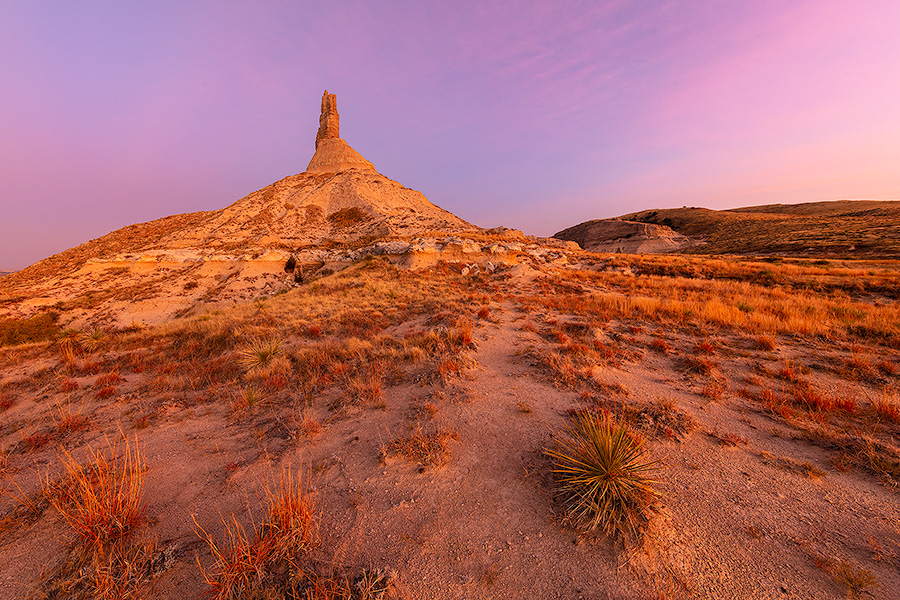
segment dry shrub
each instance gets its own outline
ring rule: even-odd
[[[553,470],[570,519],[576,525],[589,531],[599,529],[615,537],[640,535],[650,518],[652,509],[660,495],[655,486],[657,482],[647,476],[659,467],[656,462],[648,460],[643,449],[643,439],[629,431],[625,423],[617,421],[609,415],[599,415],[589,412],[576,414],[574,421],[567,426],[566,434],[557,440],[556,448],[543,450],[554,462]]]
[[[52,312],[48,312],[25,319],[0,318],[0,347],[17,345],[51,340],[60,333],[60,328],[56,323],[59,314]]]

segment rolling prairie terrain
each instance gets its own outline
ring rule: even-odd
[[[699,254],[772,254],[776,255],[845,258],[900,258],[900,201],[861,201],[814,202],[790,205],[768,205],[717,211],[700,208],[667,209],[643,211],[623,216],[622,219],[668,226],[679,233],[703,242],[684,251]]]
[[[770,205],[721,210],[692,207],[640,211],[612,219],[601,219],[584,222],[556,233],[555,238],[577,242],[584,249],[599,252],[648,253],[675,252],[703,255],[785,256],[823,258],[860,259],[866,258],[900,259],[900,201],[833,201],[785,205]]]
[[[367,256],[337,271],[269,296],[152,326],[58,331],[53,340],[0,348],[0,442],[6,498],[2,501],[0,596],[41,598],[86,597],[89,589],[130,589],[147,598],[199,597],[249,571],[259,597],[519,598],[842,598],[855,593],[888,600],[900,586],[900,526],[897,519],[900,448],[898,263],[890,261],[747,260],[673,256],[604,255],[550,247],[505,265],[442,262],[412,271],[383,256]],[[614,414],[645,440],[661,499],[642,537],[619,539],[582,531],[567,520],[548,454],[574,414]],[[80,552],[82,536],[66,516],[78,466],[90,474],[139,480],[137,520],[108,539],[110,562],[89,562]],[[300,482],[309,515],[300,558],[285,566],[252,541],[269,539],[272,490],[284,489],[285,473]],[[139,448],[140,469],[110,468],[109,457],[125,457]]]

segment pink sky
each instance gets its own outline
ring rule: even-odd
[[[425,193],[433,202],[480,226],[506,225],[544,236],[582,221],[651,208],[688,205],[713,208],[854,198],[900,199],[900,3],[894,1],[757,1],[423,2],[219,2],[155,2],[136,9],[128,3],[2,3],[0,13],[0,269],[15,269],[120,227],[176,213],[220,208],[278,179],[303,170],[312,153],[321,93],[326,88],[338,95],[343,137],[387,176]]]

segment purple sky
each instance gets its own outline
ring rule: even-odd
[[[337,93],[342,137],[387,176],[424,193],[431,201],[480,226],[512,226],[544,236],[580,222],[643,209],[686,205],[725,208],[754,204],[859,198],[900,199],[900,3],[896,0],[753,0],[469,2],[297,1],[46,2],[0,0],[0,269],[15,269],[120,227],[177,213],[220,208],[278,179],[302,171],[312,154],[322,90]]]

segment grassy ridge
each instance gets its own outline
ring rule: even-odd
[[[900,258],[900,201],[837,201],[786,205],[768,205],[720,211],[690,207],[642,211],[622,216],[623,219],[668,226],[678,232],[704,242],[683,251],[698,254],[777,254],[781,255],[852,258]]]

